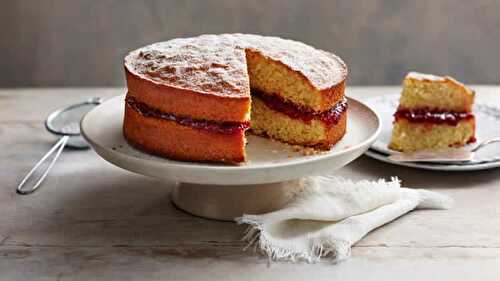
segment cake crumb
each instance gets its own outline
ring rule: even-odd
[[[321,153],[321,151],[316,149],[312,147],[305,147],[297,145],[293,145],[292,148],[294,152],[296,152],[300,153],[304,156],[308,156],[315,155]]]

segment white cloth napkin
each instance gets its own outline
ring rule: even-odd
[[[331,257],[335,262],[340,261],[349,257],[353,245],[371,231],[401,216],[414,209],[449,209],[454,201],[450,197],[427,190],[402,188],[398,179],[394,178],[388,182],[383,180],[354,182],[345,179],[334,177],[313,177],[300,180],[301,192],[297,193],[292,201],[282,209],[270,213],[259,215],[246,214],[236,220],[241,223],[250,225],[247,233],[244,238],[249,244],[258,247],[273,260],[277,260],[317,262],[322,257]]]

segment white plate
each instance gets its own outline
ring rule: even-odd
[[[358,101],[348,97],[348,122],[346,135],[330,151],[310,156],[305,156],[298,152],[294,152],[291,146],[255,136],[250,136],[247,147],[248,163],[237,166],[176,161],[154,156],[131,147],[123,137],[122,130],[124,103],[124,96],[117,96],[105,102],[91,111],[82,119],[81,126],[82,134],[96,152],[106,160],[122,168],[138,173],[150,176],[188,183],[230,185],[271,183],[295,179],[310,175],[322,174],[340,168],[363,154],[375,140],[380,132],[380,125],[379,118],[370,108]]]
[[[465,164],[433,164],[411,163],[404,163],[391,161],[386,157],[391,154],[396,152],[387,148],[390,141],[393,126],[394,114],[398,105],[400,94],[391,94],[373,98],[366,100],[366,104],[376,111],[381,120],[382,128],[381,134],[371,147],[375,151],[379,152],[376,156],[371,152],[365,154],[382,161],[404,166],[427,169],[431,166],[433,170],[476,170],[496,167],[500,166],[500,144],[492,144],[478,151],[475,155],[473,161]],[[494,106],[477,100],[474,106],[473,111],[476,117],[476,136],[478,142],[490,138],[500,136],[500,108]]]
[[[370,157],[387,163],[396,165],[414,168],[427,170],[450,171],[474,171],[490,169],[500,167],[500,161],[489,162],[469,164],[467,165],[462,164],[458,165],[452,164],[443,164],[425,163],[403,162],[398,162],[390,160],[387,155],[371,149],[369,149],[364,154]]]

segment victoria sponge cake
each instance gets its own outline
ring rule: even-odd
[[[399,106],[395,114],[393,133],[389,148],[400,151],[409,152],[425,149],[439,149],[448,147],[461,146],[475,141],[475,118],[472,112],[472,107],[474,100],[474,92],[461,83],[448,76],[443,77],[421,73],[411,72],[405,77]]]
[[[221,35],[203,35],[198,37],[175,39],[150,45],[131,52],[126,56],[124,62],[128,91],[126,98],[123,130],[125,138],[136,147],[154,154],[174,159],[190,161],[237,163],[245,161],[246,131],[288,143],[325,149],[330,149],[346,132],[347,103],[344,95],[347,67],[341,59],[333,54],[316,49],[300,42],[273,37],[241,34],[225,34]]]

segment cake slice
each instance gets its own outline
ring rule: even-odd
[[[458,81],[448,76],[443,77],[415,72],[409,72],[403,82],[403,88],[398,108],[395,114],[394,126],[389,148],[397,151],[410,152],[425,149],[438,149],[461,146],[475,141],[475,118],[472,112],[472,107],[475,96],[474,92]]]

